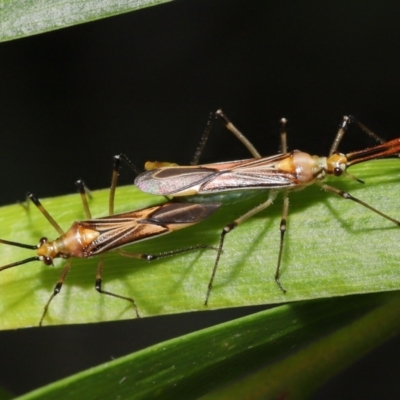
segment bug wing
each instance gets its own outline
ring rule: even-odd
[[[288,156],[286,155],[279,155],[270,157],[257,159],[244,160],[230,170],[224,171],[213,178],[204,183],[199,190],[199,194],[204,194],[212,192],[254,189],[271,189],[288,188],[296,186],[297,182],[295,174],[282,171],[276,168],[276,163]]]
[[[184,193],[183,195],[197,194],[199,186],[201,185],[220,173],[220,172],[212,168],[202,167],[167,167],[144,172],[137,177],[134,182],[137,187],[144,192],[156,195],[176,195],[179,193]]]
[[[84,257],[88,257],[130,244],[174,231],[194,224],[200,222],[212,214],[220,207],[220,203],[193,204],[189,203],[176,203],[170,202],[167,203],[143,209],[93,220],[83,221],[77,223],[82,244],[84,244]]]
[[[154,224],[168,226],[170,230],[175,230],[180,229],[185,226],[189,226],[200,222],[207,218],[211,215],[220,207],[221,203],[216,202],[212,203],[175,203],[171,202],[165,204],[158,210],[151,215],[151,217],[142,222],[152,223]]]
[[[93,256],[116,248],[164,234],[170,232],[167,227],[154,224],[138,223],[138,219],[127,215],[123,217],[115,216],[111,218],[98,219],[85,221],[80,222],[80,226],[84,231],[85,237],[90,238],[86,242],[84,249],[85,257]]]
[[[141,190],[148,193],[158,195],[164,195],[183,196],[236,190],[277,188],[288,188],[296,186],[297,180],[294,174],[288,172],[284,172],[276,168],[277,163],[291,156],[291,153],[276,155],[269,157],[211,164],[193,167],[168,167],[151,170],[139,175],[135,181],[135,185]]]

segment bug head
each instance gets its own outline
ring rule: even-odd
[[[54,256],[54,247],[52,242],[49,242],[47,238],[42,237],[37,245],[31,245],[0,239],[0,243],[16,247],[24,248],[28,249],[35,250],[37,255],[35,256],[11,263],[0,267],[0,271],[23,264],[25,264],[34,261],[42,261],[46,265],[52,265]]]
[[[326,172],[335,176],[340,176],[344,173],[346,172],[348,161],[347,163],[347,158],[344,154],[340,153],[335,153],[330,156],[327,160],[327,167]]]

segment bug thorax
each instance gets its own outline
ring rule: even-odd
[[[66,259],[70,257],[78,257],[80,258],[85,257],[84,252],[85,247],[90,243],[99,235],[98,232],[94,231],[95,235],[91,234],[92,230],[82,228],[79,222],[74,222],[67,232],[66,232],[58,238],[50,242],[47,238],[42,238],[39,242],[37,250],[37,254],[46,265],[51,265],[54,258],[62,258]]]
[[[290,157],[285,158],[276,165],[276,168],[282,171],[290,173],[295,175],[297,180],[299,184],[305,185],[312,184],[316,179],[319,180],[324,178],[326,169],[326,158],[324,157],[312,156],[307,153],[300,151],[296,150],[291,153]]]

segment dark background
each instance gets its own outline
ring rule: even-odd
[[[148,159],[168,160],[183,163],[190,161],[210,112],[221,107],[265,155],[276,153],[278,146],[278,120],[284,116],[290,120],[289,147],[326,155],[343,114],[352,114],[382,136],[389,138],[399,136],[400,50],[400,7],[396,1],[330,1],[320,2],[221,0],[175,2],[91,23],[15,41],[0,44],[0,135],[0,205],[22,200],[28,189],[44,197],[74,192],[74,180],[82,176],[92,189],[107,187],[110,179],[112,154],[124,152],[140,166]],[[258,307],[81,326],[53,327],[0,332],[0,384],[19,394],[67,375],[169,338],[262,309]],[[400,340],[394,339],[331,381],[314,398],[380,398],[384,387],[385,398],[398,398]],[[248,157],[242,146],[221,129],[216,128],[202,161],[218,161]],[[343,142],[343,150],[356,150],[370,144],[360,133]]]

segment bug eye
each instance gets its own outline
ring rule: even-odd
[[[335,167],[333,171],[333,175],[337,176],[341,176],[343,172],[342,169],[338,168],[340,167]]]
[[[42,237],[39,241],[40,246],[47,242],[49,240],[45,237]]]
[[[42,260],[45,265],[48,266],[52,265],[53,263],[53,262],[52,258],[47,256],[43,256]]]

